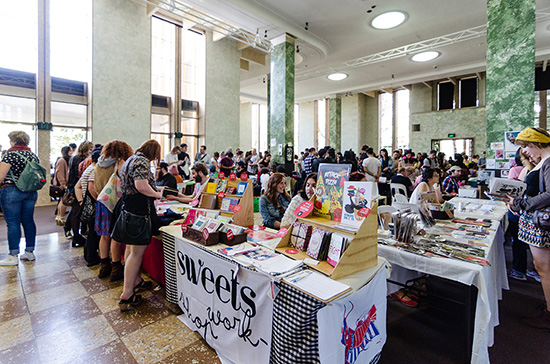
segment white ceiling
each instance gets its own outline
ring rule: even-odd
[[[294,35],[303,61],[296,65],[296,79],[295,98],[296,102],[308,101],[337,94],[361,92],[396,87],[413,83],[468,74],[485,70],[486,36],[482,36],[434,48],[442,54],[438,59],[423,64],[410,61],[412,54],[357,67],[346,67],[344,63],[381,52],[480,26],[484,26],[487,21],[486,2],[478,0],[346,0],[342,1],[328,0],[183,0],[187,3],[250,32],[263,37],[266,29],[270,40],[286,32]],[[251,62],[249,71],[241,71],[241,99],[251,101],[265,101],[267,93],[264,77],[269,73],[269,60],[264,67]],[[550,0],[537,0],[536,61],[550,59]],[[394,29],[378,30],[371,27],[370,22],[375,16],[391,10],[402,10],[409,16],[405,22]],[[350,75],[346,80],[337,82],[326,79],[328,73],[341,70]],[[308,21],[310,30],[303,29]]]

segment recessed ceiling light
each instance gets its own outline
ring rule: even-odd
[[[440,53],[436,51],[425,51],[427,52],[423,52],[413,55],[415,56],[412,56],[411,60],[417,62],[425,62],[430,61],[440,56]]]
[[[406,20],[407,16],[406,14],[400,11],[391,11],[382,14],[374,18],[371,23],[371,26],[377,29],[390,29],[396,27],[401,24]]]
[[[329,75],[328,74],[328,79],[334,81],[340,81],[345,79],[349,76],[347,74],[343,73],[334,73]]]

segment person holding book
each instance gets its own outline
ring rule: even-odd
[[[290,195],[286,192],[286,176],[280,173],[274,173],[269,179],[266,189],[259,202],[259,210],[263,220],[263,225],[270,228],[277,229],[281,228],[281,221],[285,212],[289,205],[291,199]]]
[[[296,218],[294,215],[294,212],[301,203],[305,201],[309,201],[314,195],[317,181],[317,173],[310,173],[306,178],[305,186],[297,195],[293,197],[283,217],[281,222],[281,226],[286,227],[290,226],[295,222]]]
[[[516,136],[515,144],[522,147],[523,154],[532,159],[541,159],[537,165],[526,177],[527,188],[526,192],[527,198],[514,198],[509,196],[510,200],[507,204],[510,210],[520,216],[518,238],[528,245],[533,256],[535,267],[540,277],[544,294],[546,300],[544,309],[539,311],[535,317],[521,319],[522,324],[542,330],[550,330],[550,232],[535,225],[533,218],[535,212],[550,207],[550,135],[546,130],[539,128],[526,128]]]
[[[173,195],[165,196],[169,200],[175,200],[184,203],[189,203],[193,201],[199,199],[202,192],[206,187],[208,183],[209,179],[209,174],[205,164],[203,163],[196,163],[191,169],[192,176],[195,181],[195,188],[193,194],[189,196],[184,195],[179,192],[177,196]]]

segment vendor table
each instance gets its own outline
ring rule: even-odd
[[[268,355],[270,363],[320,363],[318,315],[320,310],[327,307],[326,304],[282,282],[275,281],[275,286],[278,293],[273,301],[272,340]],[[179,226],[168,226],[162,228],[166,289],[167,301],[180,305],[177,278],[181,273],[176,265],[177,248],[182,242],[192,249],[194,254],[198,254],[203,262],[214,259],[220,262],[234,262],[214,252],[221,246],[203,247],[180,237],[182,232]],[[384,283],[386,278],[385,268],[387,261],[380,257],[377,265],[363,271],[344,277],[340,281],[351,286],[354,292],[340,300],[349,299],[350,296],[368,288],[373,277],[383,276]],[[378,313],[378,319],[383,327],[383,337],[379,336],[376,340],[385,342],[385,307],[386,287],[383,283],[383,289],[376,291],[376,296],[383,300],[383,310]],[[231,363],[230,357],[246,358],[246,353],[230,353],[224,352],[218,348],[217,352],[223,363]],[[380,353],[375,351],[374,359],[367,361],[374,364],[378,361]],[[358,356],[356,363],[364,363],[363,356]],[[349,322],[348,327],[354,328],[355,322]],[[227,335],[234,335],[227,331],[225,338],[231,340]],[[338,336],[342,334],[338,327]],[[255,271],[254,274],[264,274]],[[206,337],[206,341],[213,346]],[[357,353],[362,352],[359,347]]]
[[[401,282],[417,277],[419,272],[451,280],[468,286],[477,288],[477,298],[475,292],[469,291],[474,294],[475,310],[472,349],[470,363],[489,363],[488,347],[493,346],[494,334],[494,328],[499,324],[498,307],[498,300],[502,299],[502,289],[509,289],[507,277],[503,244],[504,240],[504,233],[502,222],[506,220],[506,212],[497,201],[496,208],[490,215],[486,214],[458,213],[456,217],[466,217],[491,218],[493,231],[490,236],[488,245],[486,249],[486,259],[492,264],[488,267],[466,262],[437,256],[429,257],[418,255],[395,248],[391,246],[379,245],[379,256],[386,258],[392,265],[392,272],[390,280]],[[464,200],[471,202],[495,203],[494,201],[467,199],[458,198],[451,201],[457,203]],[[464,304],[468,304],[468,298]]]

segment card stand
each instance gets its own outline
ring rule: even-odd
[[[220,242],[220,243],[224,244],[228,246],[233,246],[247,241],[247,233],[244,233],[233,235],[233,238],[230,240],[228,239],[227,234],[223,232],[219,232]]]
[[[204,239],[203,232],[196,230],[192,228],[192,224],[187,225],[187,231],[182,231],[182,236],[187,239],[204,246],[208,246],[218,244],[220,240],[220,232],[217,231],[209,234],[208,239]]]
[[[243,195],[226,194],[225,197],[232,198],[239,198],[239,206],[241,206],[241,210],[235,213],[231,212],[220,211],[221,216],[231,217],[233,220],[233,224],[245,227],[247,227],[254,224],[253,190],[253,186],[250,179],[244,183],[248,184]],[[226,188],[231,187],[237,188],[239,183],[244,181],[237,179],[233,181],[228,179]],[[222,199],[217,198],[216,206],[215,210],[220,210]],[[204,191],[203,194],[213,195],[217,196],[219,193],[208,192]]]
[[[323,217],[314,216],[305,218],[298,218],[297,221],[310,225],[313,227],[318,227],[326,231],[339,233],[353,237],[340,259],[335,268],[326,261],[321,261],[316,265],[305,263],[311,268],[325,274],[333,279],[337,279],[356,272],[361,271],[376,265],[378,260],[377,247],[378,236],[377,238],[378,221],[377,204],[374,203],[369,214],[355,233],[350,231],[338,228],[339,222],[329,220]],[[301,251],[296,254],[285,252],[289,249],[293,249],[290,245],[290,237],[292,230],[292,226],[287,232],[278,245],[275,250],[291,258],[298,260],[303,260],[309,257],[306,253]]]

